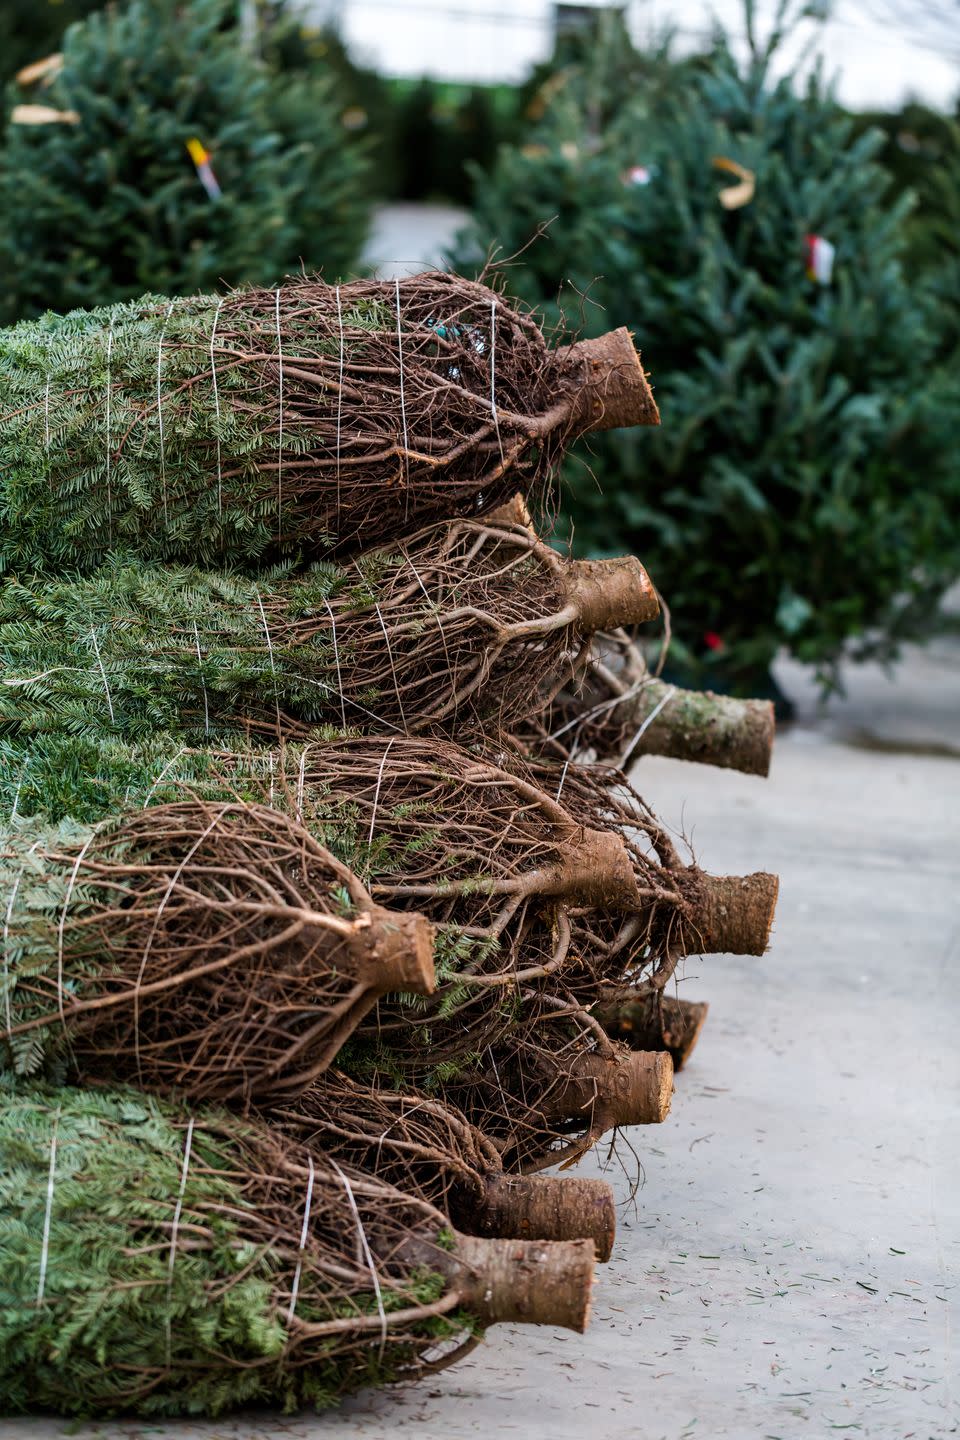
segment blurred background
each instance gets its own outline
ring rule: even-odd
[[[559,330],[593,334],[625,323],[637,336],[664,417],[660,431],[618,432],[582,446],[566,468],[565,499],[581,552],[641,554],[674,614],[668,673],[688,684],[775,697],[785,718],[792,708],[772,670],[776,658],[793,657],[826,693],[840,684],[848,661],[894,662],[905,641],[955,634],[951,589],[960,573],[960,0],[837,0],[611,5],[520,0],[130,0],[6,0],[0,11],[0,63],[6,88],[0,167],[0,312],[3,322],[135,296],[275,281],[301,265],[330,278],[437,263],[491,273]]]

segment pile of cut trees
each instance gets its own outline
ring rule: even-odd
[[[715,876],[700,868],[626,778],[634,757],[651,752],[766,774],[773,734],[770,706],[684,692],[649,674],[636,628],[656,619],[660,600],[638,559],[580,560],[554,549],[529,516],[550,514],[557,466],[572,441],[592,430],[660,421],[629,333],[551,348],[535,318],[489,287],[445,273],[336,286],[301,277],[272,290],[140,302],[25,323],[0,335],[0,1193],[0,1409],[87,1415],[215,1415],[237,1405],[322,1406],[359,1387],[428,1375],[466,1354],[497,1320],[584,1328],[594,1267],[614,1248],[614,1196],[604,1181],[560,1175],[616,1127],[660,1123],[707,1014],[673,984],[686,956],[766,950],[778,891],[774,875]]]

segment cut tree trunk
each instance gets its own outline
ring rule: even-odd
[[[763,955],[768,947],[779,890],[779,877],[767,872],[757,872],[742,876],[726,876],[708,875],[690,866],[687,873],[697,893],[694,914],[696,929],[695,945],[686,947],[688,954],[714,954]]]
[[[658,755],[726,768],[763,777],[769,774],[775,730],[774,707],[772,701],[738,698],[682,689],[650,678],[632,700],[624,701],[622,712],[630,711],[630,723],[636,725],[637,733],[624,749],[622,760],[625,765],[641,754]],[[627,716],[624,712],[616,718],[621,725]]]
[[[583,1333],[589,1321],[595,1258],[594,1243],[587,1239],[549,1242],[494,1239],[456,1235],[456,1248],[447,1261],[442,1251],[434,1247],[430,1252],[430,1268],[446,1272],[452,1288],[458,1293],[462,1306],[484,1324],[507,1323],[548,1324]]]
[[[508,1174],[493,1174],[486,1177],[484,1189],[484,1207],[477,1215],[477,1226],[483,1234],[543,1240],[593,1239],[598,1261],[610,1259],[616,1230],[614,1194],[606,1182],[590,1178],[528,1176]]]
[[[626,426],[659,425],[660,416],[630,332],[625,326],[596,338],[579,341],[556,352],[568,359],[570,372],[578,377],[586,403],[580,413],[581,420],[589,417],[585,430],[609,430]]]
[[[614,1128],[641,1124],[662,1123],[669,1112],[672,1096],[673,1066],[669,1056],[660,1050],[651,1053],[634,1052],[614,1060],[599,1054],[581,1055],[542,1102],[543,1113],[554,1122],[592,1111],[594,1129],[601,1134]]]
[[[665,1050],[671,1056],[675,1071],[680,1071],[690,1058],[706,1022],[709,1007],[706,1002],[693,1002],[666,995],[652,989],[638,991],[635,995],[598,1006],[593,1012],[611,1037],[641,1051]]]

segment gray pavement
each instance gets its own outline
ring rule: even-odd
[[[624,1203],[615,1257],[600,1273],[588,1335],[501,1328],[468,1360],[419,1388],[358,1398],[331,1416],[282,1419],[263,1415],[205,1425],[84,1427],[71,1433],[198,1440],[283,1434],[300,1439],[375,1440],[404,1433],[431,1440],[511,1435],[618,1440],[830,1440],[936,1440],[960,1432],[960,1049],[960,844],[960,651],[943,644],[910,657],[893,682],[874,669],[853,672],[848,699],[818,716],[808,677],[785,665],[783,680],[802,701],[800,722],[781,737],[769,782],[663,760],[642,761],[636,779],[654,806],[691,837],[701,863],[716,871],[777,869],[783,883],[773,943],[764,960],[718,957],[688,963],[682,994],[711,1001],[709,1022],[689,1068],[678,1077],[672,1113],[666,1125],[629,1132],[613,1156],[592,1159],[585,1173],[607,1173]],[[6,1422],[2,1435],[42,1440],[68,1433],[57,1421]],[[632,1148],[643,1164],[643,1187],[631,1205]]]

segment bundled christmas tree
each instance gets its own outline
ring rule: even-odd
[[[675,1071],[681,1070],[693,1053],[707,1019],[709,1007],[706,1002],[687,1000],[666,994],[661,987],[644,986],[614,1001],[600,1004],[595,1012],[609,1035],[643,1053],[663,1049],[670,1055]]]
[[[550,1163],[557,1146],[573,1158],[611,1126],[660,1121],[668,1112],[672,1069],[666,1057],[618,1054],[589,1012],[598,999],[621,1004],[644,979],[662,992],[685,954],[728,951],[761,954],[767,946],[777,892],[775,876],[714,877],[684,863],[660,824],[637,797],[618,795],[625,782],[573,768],[507,771],[448,742],[334,737],[279,751],[192,751],[170,742],[129,748],[44,738],[26,750],[6,753],[14,804],[35,809],[149,803],[172,799],[185,788],[213,797],[226,792],[284,808],[359,875],[380,904],[429,916],[436,925],[437,994],[434,999],[382,998],[366,1022],[354,1020],[355,1037],[341,1063],[359,1075],[440,1089],[490,1132],[511,1164],[530,1169]],[[167,1084],[198,1085],[194,1066],[169,1038]],[[302,1085],[302,1072],[284,1060],[289,1076],[274,1076],[273,1089]],[[106,1040],[95,1036],[81,1058],[91,1074]],[[94,803],[63,789],[71,773],[93,790]],[[271,1082],[268,1076],[229,1081],[231,1096]],[[91,1029],[79,1004],[77,1022]],[[566,786],[562,805],[551,797]]]
[[[150,290],[183,295],[224,282],[273,283],[302,262],[336,276],[357,262],[367,222],[364,161],[340,119],[342,107],[327,75],[317,69],[292,78],[276,75],[257,54],[228,0],[132,0],[96,13],[70,27],[63,40],[61,62],[32,87],[13,87],[14,110],[0,157],[0,255],[3,261],[0,313],[7,322],[21,316],[130,299]],[[32,123],[29,107],[39,105],[56,117],[52,123]]]
[[[591,755],[625,770],[641,755],[661,755],[764,776],[769,773],[775,729],[774,705],[770,700],[740,698],[684,688],[652,674],[640,645],[623,629],[606,635],[586,652],[582,669],[547,704],[518,727],[517,737],[532,754],[550,755],[564,759]]]
[[[757,42],[752,60],[740,67],[721,41],[710,55],[668,73],[611,117],[596,103],[606,81],[595,65],[571,73],[526,146],[504,150],[493,174],[479,185],[474,228],[457,250],[460,266],[481,262],[493,240],[515,255],[553,215],[547,237],[523,252],[510,268],[511,285],[529,301],[551,308],[563,282],[562,311],[588,328],[626,323],[656,361],[657,397],[666,421],[657,435],[609,437],[593,443],[566,469],[578,541],[599,550],[635,548],[672,604],[675,664],[702,682],[756,693],[779,646],[786,645],[830,679],[842,654],[890,658],[902,636],[924,633],[944,589],[960,570],[956,515],[960,483],[936,413],[945,399],[931,373],[941,322],[904,266],[906,203],[889,204],[887,176],[875,162],[877,136],[858,137],[817,76],[801,91],[792,80],[772,81],[769,50]]]
[[[268,1122],[323,1152],[442,1208],[458,1229],[474,1234],[542,1240],[592,1238],[600,1261],[610,1259],[616,1225],[613,1191],[604,1181],[590,1178],[525,1176],[504,1172],[501,1153],[491,1139],[456,1108],[434,1096],[393,1091],[378,1084],[364,1085],[339,1072],[331,1070],[304,1092],[292,1106],[269,1109]]]
[[[0,1069],[22,1075],[69,1073],[99,1080],[128,1077],[145,1087],[241,1101],[300,1092],[334,1060],[342,1044],[382,995],[393,989],[426,995],[435,988],[432,927],[421,917],[375,906],[354,875],[292,820],[265,806],[186,800],[82,828],[64,821],[58,828],[22,820],[0,830],[0,877],[5,897]]]
[[[459,520],[441,525],[348,564],[321,566],[293,578],[250,580],[226,574],[111,561],[88,579],[9,580],[0,594],[0,652],[5,666],[0,691],[0,732],[28,733],[61,729],[112,732],[135,737],[170,728],[206,744],[237,728],[291,735],[323,722],[396,733],[459,727],[464,733],[490,721],[509,726],[542,707],[565,682],[576,684],[596,630],[653,618],[659,603],[641,564],[630,557],[609,561],[567,561],[521,528]]]
[[[671,971],[682,955],[705,953],[764,953],[777,897],[777,878],[762,872],[749,876],[713,876],[686,862],[664,826],[617,771],[512,759],[468,751],[447,740],[379,736],[355,737],[318,733],[314,741],[280,748],[192,749],[170,735],[136,746],[71,737],[45,737],[27,747],[6,743],[0,802],[50,822],[63,813],[95,822],[118,809],[172,803],[190,793],[211,802],[225,795],[286,810],[362,880],[377,903],[422,912],[441,928],[439,960],[460,1006],[468,1002],[460,989],[477,989],[472,1002],[485,1014],[484,995],[494,989],[510,995],[519,980],[562,973],[566,984],[575,984],[569,925],[533,924],[535,916],[573,908],[580,928],[579,966],[604,958],[610,983],[646,969]],[[615,947],[587,945],[593,923],[601,934],[606,916],[634,918]],[[453,1030],[450,1042],[469,1051],[471,1035]],[[586,998],[594,991],[598,977],[582,974]],[[442,1009],[449,1009],[451,997],[441,990]]]
[[[133,549],[142,556],[225,564],[383,544],[441,518],[484,511],[506,500],[519,487],[542,494],[572,438],[592,428],[658,423],[657,410],[628,332],[551,350],[535,318],[485,286],[438,272],[391,283],[359,282],[340,287],[302,278],[275,289],[135,303],[18,325],[0,335],[0,569],[26,571],[43,566],[90,568],[115,549]]]
[[[414,1377],[468,1350],[483,1326],[503,1320],[584,1328],[589,1311],[595,1244],[589,1239],[552,1243],[461,1237],[439,1209],[266,1127],[226,1114],[155,1102],[135,1093],[28,1089],[2,1093],[0,1120],[0,1407],[7,1414],[39,1408],[69,1415],[215,1415],[245,1404],[330,1407],[340,1395],[369,1384]]]
[[[591,756],[624,771],[642,754],[661,755],[766,776],[769,771],[774,735],[774,707],[771,701],[739,698],[687,689],[660,678],[668,648],[661,644],[658,663],[652,669],[641,645],[627,628],[612,628],[609,610],[603,633],[593,637],[569,677],[547,703],[541,703],[513,727],[513,739],[531,756],[551,756],[565,761]],[[528,507],[518,494],[494,513],[497,520],[536,533]]]

